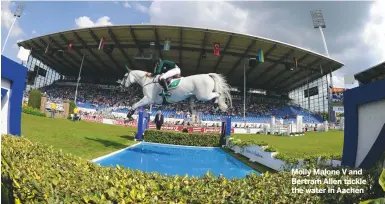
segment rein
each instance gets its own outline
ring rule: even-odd
[[[154,77],[151,82],[148,83],[142,86],[142,88],[146,86],[154,83],[159,83],[155,81],[156,77]],[[145,77],[145,76],[144,75],[144,77]]]

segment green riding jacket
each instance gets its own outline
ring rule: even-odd
[[[152,75],[155,76],[159,74],[164,73],[176,67],[176,64],[174,62],[167,60],[162,60],[159,64],[157,68],[156,69],[155,73]]]

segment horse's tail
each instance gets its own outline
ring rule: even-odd
[[[226,103],[226,101],[228,101],[230,105],[231,109],[232,107],[232,100],[230,92],[230,88],[231,88],[228,83],[227,83],[225,78],[223,75],[215,73],[209,73],[208,75],[213,78],[213,79],[215,83],[215,89],[214,91],[218,92],[220,95],[219,99],[219,103],[220,107],[222,105],[227,106]]]

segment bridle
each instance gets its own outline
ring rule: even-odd
[[[134,83],[130,81],[132,80],[130,80],[131,78],[129,75],[129,73],[127,73],[121,84],[124,85],[128,79],[129,85],[128,83],[128,87],[132,85]],[[145,84],[142,86],[139,84],[142,88],[148,85],[153,84],[159,83],[157,79],[156,81],[157,77],[153,77],[152,81],[146,84]],[[143,77],[139,77],[139,81],[140,80],[145,77],[148,77],[146,76],[141,76]]]

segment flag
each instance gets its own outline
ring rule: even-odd
[[[214,45],[214,56],[220,56],[220,43],[215,42]]]
[[[294,68],[298,68],[298,59],[295,57],[293,57],[293,61],[294,63],[293,64]]]
[[[31,52],[31,50],[26,49],[22,46],[21,45],[18,53],[17,56],[22,62],[24,62],[28,61],[28,58]]]
[[[258,62],[264,62],[264,53],[262,49],[258,49],[257,55],[258,57]]]
[[[72,51],[73,41],[71,40],[68,46],[68,52],[71,52]]]
[[[98,49],[99,49],[99,50],[104,48],[105,41],[103,37],[102,37],[100,41]]]
[[[162,48],[166,51],[170,50],[171,44],[171,43],[170,39],[166,39],[164,43],[164,48]]]

